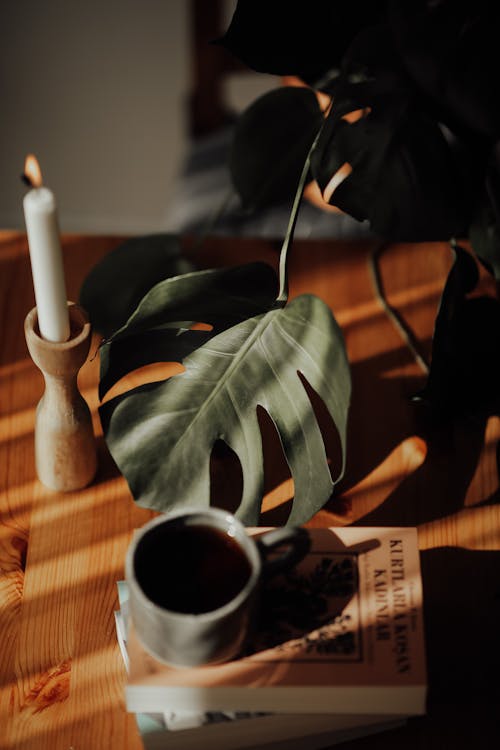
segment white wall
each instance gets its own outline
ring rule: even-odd
[[[0,0],[0,228],[23,228],[21,174],[26,152],[38,155],[46,183],[57,195],[61,227],[64,231],[137,233],[161,230],[174,178],[182,162],[187,144],[185,109],[189,83],[188,0]]]

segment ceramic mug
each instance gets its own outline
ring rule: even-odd
[[[173,665],[192,666],[228,661],[240,653],[250,631],[255,616],[260,586],[266,577],[289,569],[305,556],[310,546],[309,535],[303,528],[283,527],[266,532],[255,539],[248,535],[246,529],[231,513],[215,508],[188,510],[156,517],[136,533],[128,549],[126,560],[126,577],[129,589],[130,612],[138,638],[146,650],[162,662]]]

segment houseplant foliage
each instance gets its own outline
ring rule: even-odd
[[[216,442],[222,440],[239,456],[243,477],[243,493],[237,514],[246,524],[259,524],[264,483],[262,442],[256,407],[264,407],[276,426],[294,482],[294,499],[288,523],[303,523],[327,501],[334,487],[322,436],[302,378],[321,396],[339,432],[342,457],[337,479],[343,474],[348,409],[350,400],[350,374],[342,334],[329,308],[317,296],[303,295],[288,303],[287,256],[308,164],[304,168],[281,257],[279,285],[273,269],[261,263],[232,268],[193,272],[169,277],[152,286],[123,325],[104,341],[101,351],[101,399],[125,375],[147,364],[165,361],[183,362],[185,373],[134,388],[103,403],[99,411],[107,444],[139,505],[162,511],[185,505],[207,506],[210,501],[210,455]],[[83,287],[82,297],[93,319],[100,319],[102,328],[107,330],[116,313],[106,313],[113,305],[93,290],[110,284],[114,267],[126,245],[95,267]],[[189,321],[207,323],[209,330],[192,328]],[[136,278],[135,283],[142,288],[142,279]],[[171,237],[162,240],[171,246]]]
[[[84,308],[91,312],[93,327],[107,337],[123,325],[129,318],[146,292],[161,279],[191,271],[193,266],[181,255],[178,237],[168,234],[157,234],[144,237],[137,237],[129,240],[108,254],[89,274],[85,280],[80,291],[80,301]],[[112,305],[109,289],[113,288]]]
[[[258,524],[263,487],[262,450],[256,407],[266,408],[277,429],[294,479],[295,495],[289,522],[303,523],[329,498],[333,485],[319,429],[302,380],[307,380],[325,403],[338,430],[342,455],[339,479],[345,462],[345,435],[351,387],[348,364],[340,330],[322,301],[309,294],[287,302],[287,258],[305,180],[316,180],[325,200],[369,225],[386,241],[450,241],[453,262],[437,314],[429,378],[420,396],[442,416],[477,410],[497,411],[500,374],[500,306],[497,299],[470,296],[478,282],[478,259],[498,281],[500,274],[500,202],[499,93],[496,58],[498,27],[492,3],[480,0],[473,4],[454,0],[353,0],[349,4],[323,0],[289,4],[259,0],[239,0],[228,31],[219,42],[257,71],[299,77],[307,86],[274,91],[252,105],[237,122],[230,160],[231,174],[244,208],[250,210],[283,199],[295,200],[280,259],[279,279],[264,265],[185,273],[175,238],[147,239],[143,253],[135,258],[123,283],[128,288],[116,311],[107,293],[130,248],[122,248],[95,269],[83,289],[82,300],[98,329],[108,336],[101,350],[101,399],[125,374],[155,361],[182,361],[186,372],[168,379],[136,387],[103,403],[100,410],[107,444],[138,503],[159,510],[190,504],[209,504],[209,457],[216,440],[225,441],[239,456],[244,480],[243,495],[238,513],[245,523]],[[456,244],[455,236],[469,240],[473,254]],[[210,330],[193,330],[192,322],[207,323]]]
[[[289,522],[301,523],[318,511],[334,489],[321,434],[299,373],[303,375],[327,405],[338,427],[344,448],[350,378],[340,331],[328,307],[317,296],[303,295],[283,306],[274,304],[274,296],[262,301],[261,312],[228,327],[226,318],[234,318],[234,309],[244,314],[246,303],[256,308],[256,294],[234,307],[234,271],[198,272],[162,282],[150,291],[156,298],[154,322],[158,321],[158,298],[162,297],[162,324],[180,315],[171,302],[179,285],[187,287],[186,308],[197,307],[200,297],[208,300],[202,319],[214,326],[212,332],[173,329],[155,331],[140,306],[124,328],[105,347],[103,381],[110,384],[123,373],[123,362],[130,368],[162,356],[183,361],[186,371],[165,381],[139,387],[102,405],[100,412],[109,448],[129,483],[133,494],[140,504],[160,511],[183,505],[208,505],[210,500],[209,456],[216,441],[223,440],[240,458],[243,476],[243,495],[238,513],[245,523],[258,524],[263,493],[263,454],[256,406],[264,407],[276,425],[295,483],[295,499]],[[248,277],[253,274],[252,286],[264,285],[270,270],[266,265],[237,270]],[[228,309],[211,307],[211,290],[215,284]],[[145,356],[141,362],[126,355],[131,349]],[[127,342],[125,357],[120,357],[120,348]],[[197,287],[189,299],[192,283]],[[142,307],[150,303],[146,295]]]
[[[500,91],[498,72],[498,14],[493,3],[483,0],[473,3],[454,0],[355,0],[349,3],[321,0],[286,5],[259,0],[239,0],[228,30],[219,43],[256,71],[298,77],[310,88],[298,88],[295,99],[303,99],[300,116],[304,132],[313,133],[319,110],[310,105],[311,90],[329,97],[332,105],[326,110],[320,137],[312,153],[310,178],[316,180],[326,201],[369,225],[384,240],[417,242],[463,238],[468,240],[477,258],[498,281],[500,274]],[[453,244],[453,252],[457,255],[445,288],[436,326],[430,377],[423,396],[444,413],[473,406],[472,388],[483,403],[495,403],[500,375],[500,350],[494,329],[499,318],[497,300],[471,304],[467,297],[476,284],[458,284],[467,262]],[[259,196],[250,194],[269,174],[269,163],[259,155],[260,143],[270,140],[275,144],[274,163],[290,166],[290,179],[295,171],[288,157],[288,143],[279,139],[280,130],[289,128],[294,116],[292,103],[277,91],[266,95],[266,108],[255,102],[237,125],[231,161],[234,186],[240,191],[244,204],[259,203]],[[475,373],[463,374],[464,342],[474,342],[473,330],[481,331],[482,346],[474,346]],[[253,174],[248,178],[248,141],[242,129],[251,114],[253,131],[265,135],[253,138]],[[453,373],[453,400],[450,404],[449,377]],[[268,183],[265,194],[273,194]]]
[[[326,0],[296,3],[287,7],[262,0],[239,0],[232,22],[220,43],[256,70],[279,75],[295,75],[334,100],[312,159],[312,175],[324,191],[334,173],[347,161],[353,170],[330,197],[330,202],[360,220],[365,218],[382,237],[397,240],[434,240],[463,235],[484,202],[491,204],[492,185],[496,179],[495,146],[500,124],[498,79],[488,73],[496,67],[495,39],[498,27],[492,4],[483,0],[473,4],[451,0],[366,1],[358,0],[348,4]],[[256,130],[280,129],[294,116],[284,100],[281,119],[278,114],[280,92],[273,93],[276,102],[274,122],[253,122]],[[282,153],[275,151],[275,161],[279,163],[289,147],[285,141]],[[350,123],[345,116],[356,111],[361,117]],[[311,93],[305,88],[300,92],[305,98]],[[311,111],[312,126],[317,115]]]

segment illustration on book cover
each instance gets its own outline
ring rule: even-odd
[[[356,553],[344,552],[339,554],[318,550],[308,555],[299,567],[270,581],[263,591],[261,613],[256,633],[247,654],[274,648],[277,656],[289,657],[293,651],[299,651],[310,659],[317,655],[323,662],[329,655],[337,661],[356,661],[362,658],[362,641],[360,627],[358,557]]]
[[[338,663],[371,662],[374,650],[388,647],[395,672],[402,674],[410,670],[411,635],[419,628],[418,615],[421,602],[415,588],[416,582],[405,571],[408,553],[403,535],[384,540],[383,546],[378,538],[347,546],[332,530],[322,546],[322,534],[317,532],[312,550],[297,568],[269,582],[263,591],[261,613],[254,638],[246,654],[252,658],[292,659],[296,661],[326,661]],[[337,537],[333,546],[332,537]]]

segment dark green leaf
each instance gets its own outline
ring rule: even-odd
[[[230,25],[220,43],[248,66],[257,71],[279,75],[296,75],[310,82],[322,77],[332,68],[339,67],[343,54],[355,34],[362,28],[378,21],[384,14],[385,2],[381,0],[372,0],[368,3],[363,0],[352,0],[348,3],[340,3],[329,0],[310,0],[306,3],[282,3],[265,0],[239,0]]]
[[[399,92],[394,95],[365,96],[370,84],[362,84],[362,97],[354,99],[355,89],[350,89],[347,101],[337,100],[330,114],[311,162],[312,171],[323,191],[339,168],[347,163],[353,171],[335,190],[329,201],[359,220],[368,219],[373,230],[384,238],[413,241],[447,239],[460,233],[464,225],[466,214],[458,181],[447,143],[437,123],[415,107],[407,96]],[[342,118],[346,110],[364,107],[369,104],[370,110],[358,121],[351,124]]]
[[[116,382],[130,371],[155,362],[183,361],[186,356],[215,335],[243,320],[268,310],[273,305],[277,292],[277,281],[275,271],[265,263],[254,263],[242,266],[196,272],[164,280],[153,287],[144,297],[125,325],[114,334],[111,340],[101,348],[101,376],[99,391],[101,400]],[[212,331],[184,330],[178,321],[190,316],[196,321],[212,325]]]
[[[295,498],[289,522],[300,523],[311,517],[330,496],[333,486],[320,430],[299,373],[303,375],[326,404],[338,429],[344,457],[347,414],[350,396],[350,375],[341,332],[327,306],[315,296],[303,295],[283,308],[274,308],[243,321],[223,331],[186,356],[182,333],[168,342],[167,348],[179,344],[176,359],[183,359],[186,371],[165,381],[139,387],[104,404],[100,411],[108,446],[139,504],[162,511],[187,504],[201,506],[208,505],[210,495],[209,462],[215,441],[222,440],[235,451],[241,461],[244,483],[243,495],[238,514],[248,524],[258,523],[263,491],[263,464],[261,439],[256,410],[259,405],[266,409],[276,425],[295,484]],[[141,348],[147,334],[136,330],[132,340],[135,349]],[[107,372],[114,368],[112,342]],[[118,367],[123,375],[125,358],[121,356]],[[170,286],[172,290],[182,279],[174,279]],[[153,347],[152,339],[146,346]]]
[[[455,259],[448,276],[441,299],[436,320],[433,341],[439,343],[438,352],[440,356],[452,351],[454,335],[454,323],[466,299],[466,295],[474,290],[479,280],[479,273],[476,263],[470,253],[457,245],[454,249]]]
[[[252,104],[239,118],[235,130],[230,157],[230,169],[233,183],[240,196],[244,208],[253,209],[292,198],[297,187],[303,165],[315,136],[324,120],[315,95],[310,89],[294,87],[284,87],[264,95]]]
[[[197,271],[161,281],[148,291],[140,302],[124,326],[115,332],[112,341],[161,327],[173,328],[180,327],[179,322],[188,319],[209,324],[219,331],[229,327],[242,320],[269,309],[277,295],[277,281],[275,272],[270,266],[264,263],[257,262],[228,268]]]
[[[192,270],[192,265],[180,255],[180,248],[177,236],[165,234],[158,234],[129,240],[111,252],[93,268],[85,280],[80,292],[80,303],[88,312],[94,329],[107,337],[124,324],[146,292],[160,280]]]
[[[441,0],[437,2],[423,2],[419,0],[390,0],[388,13],[394,40],[406,69],[421,91],[428,97],[427,108],[431,102],[439,118],[453,130],[488,138],[498,137],[500,126],[500,88],[498,42],[498,6],[490,0],[477,0],[473,2],[458,2],[454,0]]]
[[[480,410],[498,409],[498,383],[500,379],[500,305],[496,299],[485,297],[466,297],[477,285],[479,276],[476,263],[471,255],[460,247],[455,247],[456,259],[450,271],[443,293],[435,326],[430,373],[424,391],[418,396],[429,402],[436,413],[447,416]]]
[[[122,339],[106,343],[100,348],[100,371],[99,398],[102,400],[108,391],[123,377],[131,372],[144,366],[161,362],[183,361],[184,357],[201,346],[213,336],[212,331],[200,330],[181,330],[177,328],[165,328],[160,330],[151,330]]]

